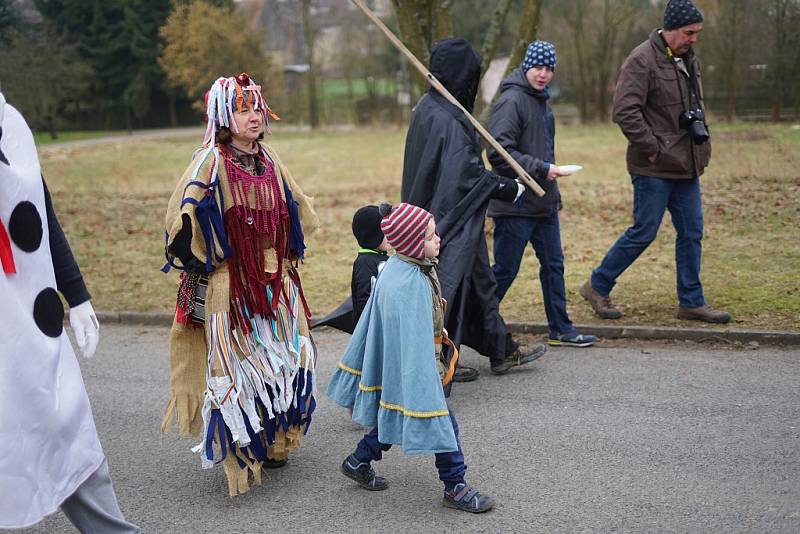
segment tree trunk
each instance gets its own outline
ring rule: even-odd
[[[132,135],[132,131],[133,127],[132,122],[132,113],[130,100],[128,96],[127,91],[124,96],[125,121],[126,128],[128,135]]]
[[[536,39],[540,18],[543,0],[524,0],[524,4],[518,37],[512,48],[509,65],[506,72],[508,74],[521,63],[525,55],[528,44]]]
[[[576,11],[574,20],[569,20],[573,25],[573,39],[576,55],[576,61],[578,69],[578,88],[577,103],[579,114],[579,119],[583,123],[588,121],[590,116],[589,107],[590,84],[586,53],[584,49],[583,18],[583,11],[579,9]]]
[[[170,126],[174,128],[178,126],[175,91],[171,89],[167,89],[170,122]]]
[[[729,69],[727,73],[726,92],[726,99],[725,116],[727,121],[731,121],[735,118],[736,114],[737,81],[738,77],[736,74],[736,62],[738,58],[737,47],[733,45],[730,51],[730,59],[731,61]]]
[[[311,0],[302,0],[302,21],[303,31],[306,49],[306,62],[309,67],[307,79],[308,91],[309,122],[312,129],[319,127],[319,110],[317,94],[316,71],[316,67],[314,63],[314,54],[315,32],[311,18]]]
[[[774,26],[773,33],[775,37],[774,46],[774,54],[772,62],[774,66],[771,91],[771,117],[773,121],[777,122],[781,120],[781,113],[784,97],[786,84],[790,83],[788,74],[786,67],[787,62],[786,58],[788,25],[788,18],[789,4],[795,0],[774,0],[772,3],[772,12],[774,19]]]
[[[482,77],[486,73],[494,57],[496,48],[502,33],[510,6],[512,2],[511,0],[498,0],[492,16],[489,28],[486,34],[480,51],[482,58],[481,69]]]
[[[48,114],[47,122],[48,124],[48,129],[50,136],[53,140],[57,139],[56,124],[55,115],[51,110]]]
[[[432,0],[433,6],[432,5],[433,12],[432,21],[435,27],[434,36],[431,40],[431,45],[440,40],[454,35],[453,30],[452,13],[451,15],[452,5],[452,0]]]
[[[398,23],[400,35],[399,37],[408,49],[425,65],[429,65],[429,47],[424,36],[422,28],[420,24],[420,15],[418,11],[418,2],[415,0],[392,0],[392,3]],[[420,93],[424,93],[427,89],[427,82],[423,75],[419,73],[416,69],[412,69],[414,82]]]
[[[517,38],[512,46],[509,63],[505,75],[510,74],[523,60],[528,44],[536,39],[543,0],[524,0],[523,10],[520,25],[520,29]],[[491,113],[499,93],[498,91],[480,115],[479,120],[484,124],[488,124]]]

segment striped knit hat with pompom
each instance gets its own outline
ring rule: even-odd
[[[418,259],[424,259],[424,240],[427,227],[433,215],[422,208],[406,203],[400,203],[392,209],[390,213],[381,220],[381,228],[388,242],[398,253]]]

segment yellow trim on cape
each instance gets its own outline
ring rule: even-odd
[[[359,389],[362,391],[367,392],[371,392],[383,390],[381,385],[370,386],[367,386],[360,382],[359,383]]]
[[[444,410],[425,412],[418,412],[409,410],[402,406],[388,403],[380,399],[379,403],[382,408],[390,410],[400,411],[404,416],[418,418],[429,418],[445,416],[449,416],[449,410]]]
[[[362,376],[362,372],[352,368],[345,366],[341,361],[338,363],[338,367],[344,371],[345,371],[356,376]]]

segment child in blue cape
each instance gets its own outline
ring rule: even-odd
[[[458,436],[458,427],[455,417],[446,404],[443,386],[452,379],[457,353],[447,365],[442,358],[442,343],[449,342],[443,328],[444,306],[436,270],[440,241],[432,214],[419,207],[403,203],[391,210],[382,220],[381,227],[388,242],[396,251],[382,270],[342,359],[329,384],[328,395],[339,404],[353,410],[353,420],[366,427],[373,427],[341,465],[342,472],[366,489],[375,491],[387,489],[388,482],[375,474],[370,462],[378,459],[393,445],[400,445],[407,454],[434,454],[440,479],[445,485],[443,505],[477,514],[493,508],[493,500],[469,485],[464,478],[466,467]]]

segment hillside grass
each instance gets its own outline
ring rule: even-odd
[[[702,179],[706,226],[702,277],[709,302],[734,314],[733,327],[800,331],[800,247],[797,236],[800,225],[800,132],[786,125],[733,124],[714,127],[712,163]],[[164,210],[168,199],[197,143],[185,140],[131,141],[77,148],[51,146],[41,154],[42,166],[58,213],[99,310],[168,311],[173,310],[177,274],[162,275]],[[405,131],[401,129],[360,129],[276,134],[269,139],[307,193],[315,197],[315,206],[322,222],[321,229],[307,240],[307,256],[302,272],[304,287],[314,314],[330,312],[349,292],[350,270],[357,246],[350,229],[351,214],[361,205],[399,199]],[[624,164],[625,140],[612,125],[559,126],[557,144],[558,162],[583,164],[585,170],[561,181],[564,209],[561,216],[570,315],[575,323],[599,323],[577,290],[631,220],[632,187]],[[675,320],[674,232],[667,213],[657,240],[620,279],[613,296],[625,313],[624,324],[655,325],[686,324]],[[520,274],[500,307],[505,319],[512,321],[545,322],[535,256],[529,246]]]

